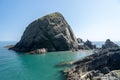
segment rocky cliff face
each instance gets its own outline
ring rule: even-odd
[[[16,51],[24,52],[35,51],[33,50],[44,48],[48,50],[49,51],[63,51],[67,50],[76,49],[78,48],[78,45],[77,40],[72,30],[64,18],[60,13],[56,12],[51,14],[50,14],[38,19],[34,21],[30,24],[28,26],[24,32],[22,37],[20,41],[12,48],[10,48]]]

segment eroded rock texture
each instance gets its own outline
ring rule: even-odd
[[[16,51],[24,52],[35,51],[33,50],[44,48],[48,50],[49,51],[64,51],[73,49],[77,49],[78,47],[77,39],[76,38],[72,30],[64,18],[60,13],[56,12],[51,14],[50,14],[38,19],[34,21],[30,24],[28,26],[24,32],[22,37],[20,41],[12,48],[10,48]]]
[[[69,69],[64,71],[64,72],[66,76],[66,80],[120,80],[120,77],[117,77],[117,76],[116,72],[112,72],[111,74],[111,71],[116,70],[120,70],[120,48],[119,46],[108,39],[108,41],[107,39],[104,45],[104,48],[103,48],[99,50],[95,53],[82,59],[83,60],[73,61],[73,64],[75,66]],[[111,79],[108,79],[108,77],[111,77]],[[108,75],[110,76],[107,76]]]

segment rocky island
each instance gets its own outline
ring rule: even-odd
[[[30,24],[28,26],[24,32],[22,38],[21,36],[21,40],[13,47],[9,48],[10,49],[18,52],[22,52],[37,53],[41,53],[42,50],[42,52],[51,51],[62,51],[73,50],[71,49],[77,50],[78,48],[78,43],[76,38],[71,28],[67,22],[66,21],[64,17],[58,12],[54,12],[56,13],[52,13],[42,17],[34,21]]]

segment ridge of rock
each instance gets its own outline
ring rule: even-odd
[[[64,71],[64,72],[66,76],[66,80],[107,80],[109,79],[102,79],[103,76],[103,78],[108,74],[112,79],[109,80],[113,80],[120,80],[120,77],[117,77],[116,73],[118,72],[111,73],[111,71],[116,70],[120,70],[120,49],[118,45],[109,40],[106,40],[105,44],[103,45],[107,46],[105,45],[110,45],[106,47],[97,51],[97,52],[91,55],[86,57],[81,60],[76,61],[72,64],[75,66],[69,69]],[[97,77],[100,79],[93,79]],[[114,76],[111,74],[115,74]],[[116,77],[115,78],[115,79],[112,78]],[[106,78],[108,78],[107,76]]]

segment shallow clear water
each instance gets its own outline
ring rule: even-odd
[[[60,71],[66,68],[67,67],[56,67],[55,65],[59,64],[58,63],[67,61],[76,60],[84,58],[84,57],[89,55],[92,54],[92,51],[84,51],[72,52],[68,51],[64,52],[51,52],[44,54],[33,55],[27,54],[16,53],[16,52],[8,50],[5,48],[3,47],[10,44],[15,44],[15,42],[0,42],[0,80],[63,80]]]

